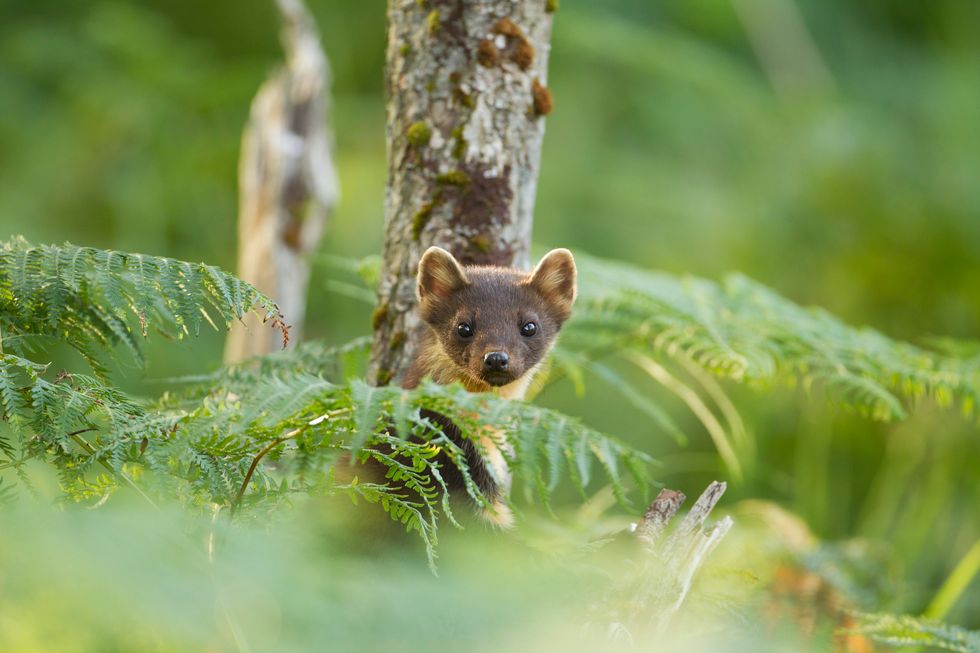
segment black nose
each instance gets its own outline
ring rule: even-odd
[[[509,358],[506,353],[497,351],[498,352],[491,352],[486,354],[484,360],[484,368],[490,371],[503,371],[508,368]]]

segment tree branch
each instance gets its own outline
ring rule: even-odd
[[[327,124],[330,71],[312,18],[301,0],[276,0],[283,24],[282,42],[286,55],[286,65],[263,84],[252,103],[249,121],[243,134],[239,173],[239,219],[238,276],[275,299],[283,315],[292,325],[293,342],[299,341],[305,314],[310,268],[307,258],[319,241],[329,215],[339,198],[339,187],[331,152],[331,137]],[[225,360],[230,363],[275,350],[279,341],[252,316],[233,326],[226,345]]]

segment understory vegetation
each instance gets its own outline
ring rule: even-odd
[[[410,392],[366,383],[383,243],[388,158],[385,2],[307,0],[332,71],[329,127],[341,196],[314,251],[303,319],[222,270],[236,270],[237,167],[255,93],[284,60],[275,1],[49,0],[2,4],[0,14],[0,652],[182,651],[805,651],[980,651],[980,274],[980,121],[980,2],[932,2],[549,0],[548,113],[534,203],[534,242],[572,250],[578,263],[580,299],[526,402],[510,403],[430,383]],[[476,515],[485,499],[472,484],[447,499],[444,454],[461,462],[457,446],[421,418],[421,408],[452,414],[467,437],[479,439],[488,424],[504,425],[515,439],[512,531],[493,528]],[[223,365],[227,327],[242,318],[289,346],[280,353]],[[449,2],[404,0],[424,26],[447,26]]]
[[[487,502],[469,475],[462,450],[419,413],[422,408],[454,416],[464,435],[478,442],[487,424],[505,428],[515,445],[511,462],[521,491],[514,494],[523,520],[539,522],[525,541],[585,573],[597,551],[624,546],[629,527],[649,502],[657,467],[649,453],[553,409],[426,383],[416,390],[370,386],[363,381],[367,339],[332,348],[314,342],[194,377],[172,380],[171,389],[156,398],[132,397],[111,383],[108,365],[119,355],[142,363],[142,341],[155,332],[179,342],[198,333],[204,324],[220,329],[253,310],[288,339],[288,330],[274,303],[250,286],[209,265],[73,246],[36,246],[16,237],[0,247],[0,404],[7,431],[0,433],[0,489],[5,503],[25,495],[44,496],[41,465],[54,471],[62,501],[98,508],[128,493],[145,510],[170,514],[177,507],[210,523],[206,552],[213,563],[241,529],[266,529],[324,497],[348,496],[360,514],[378,509],[419,537],[433,573],[443,533],[471,521],[469,507],[450,499],[436,454],[443,451],[464,476],[471,506]],[[823,311],[801,308],[741,276],[720,283],[674,277],[582,255],[580,304],[543,383],[562,377],[603,379],[621,384],[624,401],[636,404],[664,435],[684,439],[683,429],[647,390],[615,371],[615,358],[627,362],[679,397],[709,432],[730,477],[740,479],[755,446],[725,388],[741,381],[764,392],[776,385],[800,385],[816,397],[878,420],[903,420],[925,401],[960,410],[971,421],[980,385],[979,359],[913,346],[845,325]],[[881,610],[874,593],[877,554],[856,545],[820,545],[806,527],[773,506],[749,505],[735,511],[738,529],[775,530],[770,550],[735,562],[723,550],[705,571],[707,588],[727,574],[723,600],[708,590],[698,592],[684,614],[723,607],[747,620],[759,619],[746,596],[758,595],[759,565],[796,600],[827,602],[810,625],[889,643],[927,644],[961,651],[977,651],[977,634],[937,623],[858,610]],[[648,561],[619,584],[608,578],[596,624],[628,642],[648,631],[663,584],[662,569]],[[574,528],[546,516],[553,496],[566,483],[586,499]],[[54,370],[48,360],[51,343],[65,343],[77,352],[87,368]],[[740,628],[728,618],[717,620],[717,632]],[[373,474],[361,464],[371,459],[383,471]],[[596,601],[583,593],[579,609]]]

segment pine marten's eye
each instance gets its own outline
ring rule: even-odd
[[[536,334],[537,330],[537,325],[533,322],[526,322],[521,328],[521,335],[525,337],[530,337]]]
[[[473,336],[473,327],[468,323],[464,322],[457,325],[456,330],[459,336],[463,338],[469,338]]]

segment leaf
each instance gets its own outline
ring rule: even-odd
[[[614,386],[628,402],[652,419],[679,445],[687,444],[687,438],[676,423],[664,409],[644,395],[622,377],[607,366],[597,362],[591,362],[588,367],[602,378]]]
[[[748,278],[734,273],[720,283],[690,277],[682,278],[576,253],[581,290],[573,317],[563,332],[562,347],[590,361],[631,349],[652,357],[664,356],[691,362],[715,375],[755,384],[788,381],[823,388],[830,399],[877,420],[905,419],[907,401],[929,395],[941,406],[961,405],[967,414],[980,398],[980,358],[954,355],[974,350],[942,342],[936,351],[891,339],[871,329],[849,326],[822,310],[801,307]],[[637,397],[623,384],[625,398],[637,404]],[[641,401],[636,405],[655,418],[657,413]],[[609,377],[600,367],[598,374]]]
[[[278,309],[270,299],[251,286],[212,266],[198,265],[168,258],[101,250],[65,244],[34,246],[19,236],[0,243],[0,298],[8,298],[0,301],[0,331],[6,339],[27,336],[47,336],[62,340],[77,350],[90,364],[98,375],[105,377],[106,371],[98,356],[121,342],[139,363],[143,363],[137,336],[145,336],[151,327],[180,336],[192,330],[196,333],[207,307],[216,309],[226,323],[251,311],[263,318],[278,315]]]
[[[356,454],[364,443],[374,435],[378,427],[378,421],[382,407],[381,401],[384,391],[361,380],[354,380],[350,385],[350,389],[355,416],[351,447],[352,452]]]
[[[864,635],[875,641],[891,646],[904,647],[918,647],[927,646],[962,653],[980,653],[980,631],[970,631],[954,625],[950,625],[922,618],[904,615],[858,613],[854,616],[858,621],[858,625],[845,631]]]

